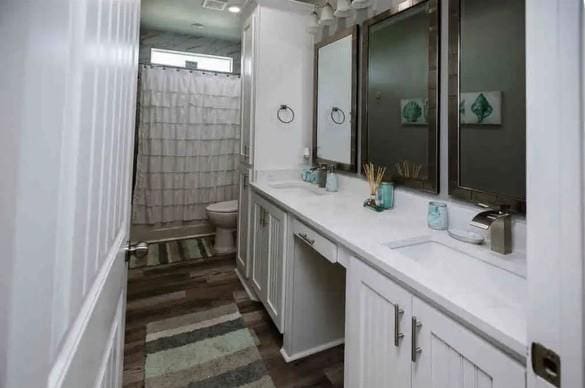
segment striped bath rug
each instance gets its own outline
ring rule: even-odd
[[[257,388],[275,388],[273,382],[267,371],[256,346],[255,338],[246,326],[235,304],[228,304],[208,310],[154,322],[148,324],[146,337],[145,384],[146,388],[176,388],[180,387],[199,388],[227,388],[234,387]]]
[[[213,236],[202,237],[158,242],[149,242],[149,251],[147,255],[141,258],[131,257],[129,263],[129,268],[131,269],[180,262],[185,260],[202,258],[212,256]]]

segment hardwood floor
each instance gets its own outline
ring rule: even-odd
[[[234,272],[235,260],[233,255],[194,260],[162,266],[130,270],[129,275],[124,367],[124,387],[132,388],[144,386],[144,372],[146,324],[150,322],[203,310],[235,301],[246,325],[259,340],[258,348],[266,366],[274,382],[277,387],[343,387],[343,347],[340,346],[307,358],[287,364],[279,353],[282,343],[282,337],[274,325],[260,302],[251,301],[248,297]]]

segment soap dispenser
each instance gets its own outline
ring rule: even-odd
[[[330,165],[329,168],[326,179],[326,191],[331,192],[337,192],[339,187],[338,178],[338,177],[335,171],[335,165]]]

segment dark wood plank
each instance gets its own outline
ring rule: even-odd
[[[124,388],[144,387],[144,372],[146,325],[151,322],[204,310],[229,303],[236,303],[245,323],[259,341],[258,349],[274,382],[277,387],[343,387],[343,345],[288,364],[281,357],[282,336],[275,327],[262,304],[249,299],[234,272],[235,266],[235,256],[229,255],[187,261],[154,267],[129,270],[128,299],[130,306],[126,313],[126,324],[124,370]]]

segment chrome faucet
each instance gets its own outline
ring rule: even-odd
[[[489,209],[479,213],[474,217],[470,223],[470,225],[486,230],[490,230],[490,248],[491,250],[501,254],[510,254],[512,251],[512,231],[511,214],[504,210],[497,210]],[[488,206],[480,204],[483,208]]]

